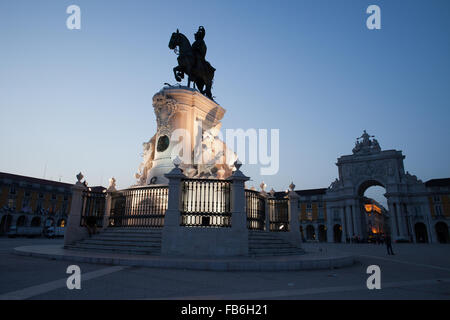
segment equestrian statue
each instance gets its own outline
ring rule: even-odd
[[[188,76],[188,88],[192,80],[199,91],[204,94],[212,100],[212,95],[211,91],[214,75],[216,69],[211,66],[209,62],[205,60],[207,49],[204,39],[205,35],[205,29],[201,25],[195,35],[195,42],[191,45],[187,37],[178,31],[172,33],[169,43],[169,48],[178,54],[178,66],[173,68],[174,75],[177,82],[181,82],[185,74]]]

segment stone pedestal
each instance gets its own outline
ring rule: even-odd
[[[72,188],[72,194],[71,209],[68,218],[67,226],[65,231],[64,238],[64,246],[73,244],[75,242],[83,239],[87,237],[88,233],[85,227],[80,226],[81,214],[83,203],[82,204],[83,198],[82,196],[83,192],[86,188],[81,182],[77,182]]]
[[[178,167],[173,168],[173,163],[172,166],[172,170],[164,176],[169,182],[168,207],[165,214],[163,231],[162,234],[162,241],[161,254],[164,255],[181,254],[183,250],[182,242],[183,244],[184,240],[182,237],[182,228],[180,225],[180,209],[179,211],[181,192],[181,180],[186,177]]]
[[[231,227],[215,228],[190,227],[180,226],[180,199],[182,192],[181,187],[182,179],[186,177],[179,168],[174,168],[165,176],[169,181],[169,196],[168,209],[166,210],[164,226],[162,234],[162,243],[161,254],[167,256],[213,257],[240,256],[244,256],[248,255],[248,233],[245,208],[245,203],[244,184],[249,178],[245,176],[238,170],[229,179],[231,182]]]
[[[186,176],[200,178],[217,178],[217,171],[222,170],[221,175],[225,178],[231,175],[231,166],[236,159],[234,153],[227,149],[225,145],[217,136],[220,130],[222,119],[225,113],[225,109],[196,90],[185,87],[166,87],[153,96],[153,105],[157,122],[157,133],[149,142],[144,144],[144,160],[140,168],[140,172],[137,176],[141,185],[150,184],[168,184],[168,180],[165,176],[173,167],[172,161],[177,155],[182,161],[181,167]],[[215,161],[217,155],[211,152],[217,149],[223,149],[229,155],[225,161]],[[203,150],[203,157],[198,156],[199,150]],[[193,164],[198,164],[200,158],[203,162],[194,168]],[[211,164],[211,162],[223,162],[217,165]]]
[[[302,241],[300,229],[299,212],[298,206],[299,196],[294,192],[296,191],[291,190],[288,195],[289,201],[288,205],[289,225],[289,232],[277,232],[278,236],[282,238],[292,244],[296,246],[301,246]]]

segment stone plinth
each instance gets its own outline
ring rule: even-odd
[[[232,151],[227,149],[225,145],[218,137],[221,126],[221,120],[225,113],[225,109],[212,100],[201,94],[195,89],[181,87],[165,87],[153,96],[153,105],[157,121],[157,133],[144,146],[144,158],[137,176],[139,185],[154,184],[167,184],[168,180],[164,175],[173,168],[173,160],[177,155],[182,161],[181,168],[188,177],[205,178],[217,178],[219,169],[223,179],[231,175],[232,165],[236,159],[236,155]],[[212,150],[223,150],[226,157],[220,157],[220,153]],[[199,150],[203,150],[203,156],[199,157]],[[199,165],[199,158],[202,160]]]

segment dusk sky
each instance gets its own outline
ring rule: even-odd
[[[157,128],[151,98],[167,82],[174,84],[172,69],[177,63],[175,53],[168,48],[169,37],[177,28],[192,41],[200,24],[206,28],[207,60],[217,69],[212,93],[226,110],[222,128],[280,129],[280,169],[277,175],[260,177],[258,165],[244,165],[242,171],[252,178],[248,185],[258,186],[262,180],[277,190],[285,190],[292,180],[299,189],[327,187],[337,176],[336,158],[351,153],[356,138],[365,129],[376,137],[382,148],[402,150],[405,156],[405,169],[423,180],[450,177],[450,37],[450,1],[359,0],[263,1],[110,1],[30,1],[0,1],[0,151],[0,171],[42,178],[74,183],[76,174],[81,170],[90,185],[107,185],[108,178],[115,176],[120,189],[135,183],[134,175],[141,160],[142,144],[154,135]],[[368,30],[366,8],[373,3],[381,7],[382,30]],[[81,9],[81,30],[68,30],[66,7],[76,3]]]

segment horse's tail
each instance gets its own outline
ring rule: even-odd
[[[212,79],[213,80],[216,69],[213,67],[212,67],[210,63],[206,61],[207,67],[208,76],[208,80],[212,83]]]

